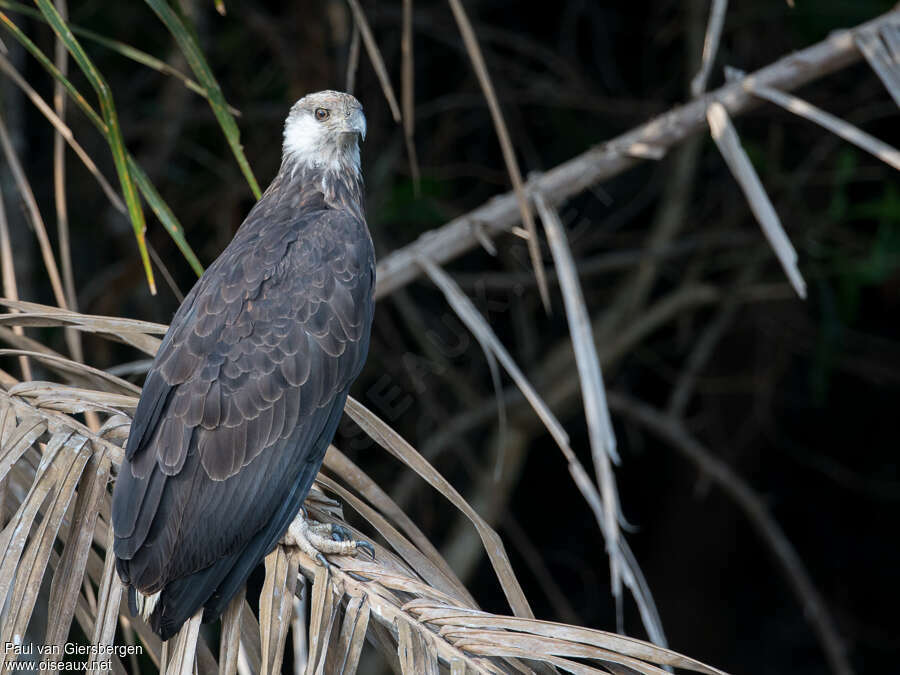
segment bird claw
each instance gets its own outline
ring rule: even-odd
[[[282,541],[286,545],[299,547],[302,551],[319,562],[324,567],[329,568],[330,564],[324,554],[335,554],[352,556],[357,554],[360,549],[367,551],[372,560],[376,558],[373,544],[363,540],[355,540],[350,530],[342,525],[331,523],[318,523],[309,519],[308,511],[304,507],[289,527]],[[361,580],[369,581],[363,577]]]
[[[331,524],[331,536],[334,541],[348,541],[352,539],[352,536],[348,529],[341,525],[335,524]]]
[[[357,581],[365,583],[373,581],[371,578],[367,578],[356,573],[348,571],[344,573],[351,578]]]
[[[357,549],[362,549],[366,550],[369,554],[373,561],[375,560],[375,550],[372,544],[367,541],[361,540],[357,540],[356,543]]]
[[[357,549],[364,549],[374,561],[375,558],[375,550],[372,544],[364,540],[354,540],[351,532],[344,526],[337,524],[331,524],[331,540],[338,542],[351,542],[355,543]]]

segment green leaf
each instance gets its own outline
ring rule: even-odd
[[[202,86],[206,89],[208,101],[222,129],[238,163],[256,198],[260,198],[261,192],[241,146],[239,130],[233,116],[229,111],[222,90],[209,67],[193,33],[165,0],[146,0],[147,4],[151,7],[176,40],[182,52]]]
[[[133,61],[141,64],[164,75],[168,75],[180,80],[189,89],[203,97],[208,98],[206,90],[196,82],[177,69],[150,54],[118,40],[112,39],[88,29],[69,23],[70,30],[76,35],[96,43]],[[20,3],[7,0],[0,0],[0,8],[8,9],[44,21],[44,16],[40,12]],[[236,116],[240,116],[240,112],[236,109],[229,106],[230,112]]]
[[[135,182],[140,190],[142,195],[152,210],[169,234],[198,276],[203,274],[204,269],[186,240],[182,227],[168,205],[159,194],[154,186],[141,167],[135,161],[129,154],[128,160]]]
[[[198,275],[202,274],[203,268],[185,238],[183,228],[144,172],[137,164],[131,155],[126,153],[127,164],[142,195]],[[62,83],[72,99],[105,137],[109,134],[108,126],[76,88],[55,66],[47,57],[21,30],[6,14],[0,11],[0,22],[16,39],[48,72],[53,78]]]
[[[64,76],[46,56],[5,13],[0,12],[0,22],[55,79],[62,83],[73,100],[96,126],[105,137],[108,133],[107,126],[100,116],[96,113],[87,101],[68,79]]]

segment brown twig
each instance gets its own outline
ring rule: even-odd
[[[712,136],[732,174],[740,186],[765,236],[771,245],[788,278],[800,298],[806,299],[806,284],[798,265],[798,256],[764,187],[738,136],[724,107],[720,103],[713,101],[706,112]]]

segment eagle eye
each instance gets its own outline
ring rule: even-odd
[[[317,120],[321,122],[329,118],[330,113],[327,109],[321,108],[317,108],[314,113]]]

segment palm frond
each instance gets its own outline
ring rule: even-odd
[[[375,442],[425,479],[473,521],[518,616],[502,616],[482,611],[415,524],[357,467],[336,448],[330,448],[323,473],[306,504],[315,519],[342,524],[360,537],[380,533],[385,544],[376,543],[376,560],[334,556],[327,568],[297,550],[279,547],[268,556],[258,622],[242,594],[232,602],[223,619],[218,663],[224,673],[235,673],[242,658],[255,672],[280,673],[290,632],[302,628],[308,645],[306,672],[356,672],[365,640],[380,646],[403,673],[434,673],[446,668],[453,672],[487,673],[540,671],[551,666],[572,672],[600,672],[622,666],[642,673],[658,673],[661,666],[675,666],[710,674],[721,672],[653,644],[608,633],[533,619],[497,535],[434,468],[389,426],[352,399],[346,410]],[[70,638],[72,622],[77,622],[95,645],[112,645],[118,625],[126,626],[142,643],[152,660],[179,674],[218,667],[195,616],[176,638],[163,647],[140,617],[129,617],[113,562],[109,484],[121,459],[124,434],[106,433],[126,425],[136,397],[120,393],[115,380],[100,378],[98,388],[29,381],[0,392],[0,482],[5,485],[7,510],[11,515],[0,535],[0,597],[10,598],[0,622],[0,640],[32,640],[34,627],[29,625],[43,577],[51,578],[45,642],[58,645]],[[123,331],[151,336],[160,326],[76,314],[32,304],[17,304],[20,321],[81,328],[118,341]],[[294,597],[304,592],[303,576],[311,582],[309,621],[293,621]],[[71,415],[89,409],[97,411],[105,425],[95,434]],[[355,530],[345,519],[340,503],[358,514],[368,532]],[[114,656],[112,670],[124,672],[124,665]],[[67,369],[88,368],[70,361]]]

